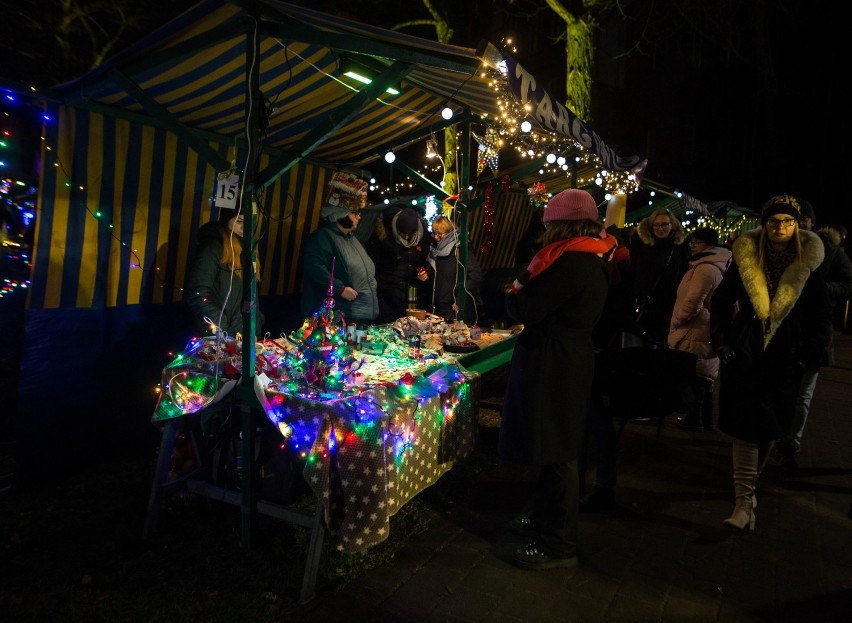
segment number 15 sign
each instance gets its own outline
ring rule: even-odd
[[[222,208],[236,209],[239,187],[239,174],[233,174],[229,176],[226,174],[217,177],[216,191],[215,196],[215,206]]]

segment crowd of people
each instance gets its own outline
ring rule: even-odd
[[[517,267],[504,291],[506,312],[520,326],[505,389],[499,445],[500,458],[539,467],[531,514],[519,516],[510,527],[532,540],[513,554],[517,565],[525,569],[577,568],[578,514],[615,508],[617,439],[611,409],[601,386],[603,354],[653,348],[689,353],[695,366],[679,403],[679,425],[697,434],[718,429],[730,439],[734,505],[723,526],[753,531],[756,521],[756,488],[761,471],[772,455],[787,469],[795,469],[819,369],[832,361],[833,317],[852,296],[852,264],[843,247],[846,230],[830,226],[815,231],[816,213],[809,201],[790,195],[773,196],[760,208],[760,226],[720,241],[720,232],[705,224],[687,232],[671,209],[657,209],[629,230],[605,226],[592,194],[572,188],[555,195],[532,217],[530,227],[518,246]],[[330,297],[349,322],[368,324],[393,322],[415,308],[473,326],[481,319],[483,273],[472,250],[461,253],[460,233],[449,213],[436,216],[431,223],[415,208],[395,202],[385,207],[368,232],[358,230],[367,201],[367,184],[348,173],[336,173],[321,206],[321,224],[308,238],[303,253],[302,314],[309,317]],[[241,258],[242,215],[221,209],[218,221],[201,227],[185,296],[201,330],[240,333],[244,308]],[[590,465],[595,464],[594,486],[588,492]],[[260,336],[264,318],[258,309],[257,331]]]

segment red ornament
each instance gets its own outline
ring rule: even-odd
[[[480,252],[485,253],[490,249],[493,244],[494,216],[494,196],[493,198],[494,185],[492,181],[486,186],[485,193],[485,198],[483,206],[484,212],[484,216],[483,231],[486,237],[480,247]]]

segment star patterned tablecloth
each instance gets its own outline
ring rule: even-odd
[[[464,367],[454,355],[424,349],[423,357],[406,357],[406,349],[389,341],[385,355],[360,355],[357,384],[347,384],[341,392],[329,393],[318,391],[287,392],[286,377],[265,375],[291,346],[286,340],[267,340],[257,346],[254,392],[267,417],[282,435],[284,448],[304,462],[303,475],[314,494],[323,502],[330,540],[339,551],[352,552],[368,548],[388,538],[390,517],[422,490],[430,486],[474,449],[478,433],[477,412],[480,388],[480,373]],[[203,412],[230,393],[240,376],[241,360],[238,345],[208,338],[191,341],[186,351],[162,370],[162,390],[152,420],[155,425],[199,411]],[[506,339],[507,335],[483,334],[477,346],[484,348]]]
[[[305,456],[304,478],[325,508],[325,519],[331,541],[338,551],[359,552],[388,538],[390,517],[418,493],[433,484],[458,461],[467,457],[475,446],[478,431],[476,409],[479,396],[479,375],[447,363],[409,384],[379,386],[352,397],[325,402],[313,401],[300,396],[287,397],[267,409],[267,414],[296,450]]]

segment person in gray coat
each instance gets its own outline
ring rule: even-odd
[[[514,562],[523,569],[577,568],[577,550],[579,486],[578,461],[595,367],[595,353],[591,334],[602,312],[609,287],[610,265],[603,257],[615,249],[616,241],[603,230],[594,198],[585,190],[569,189],[554,196],[545,207],[543,217],[546,228],[543,239],[544,247],[535,255],[524,275],[507,299],[507,311],[512,318],[523,324],[512,357],[504,400],[499,441],[499,454],[504,460],[539,466],[539,476],[533,498],[532,513],[513,520],[512,531],[533,537],[534,541],[514,552]]]
[[[362,244],[354,234],[360,220],[360,211],[367,203],[367,183],[352,175],[338,171],[331,180],[327,197],[321,211],[323,221],[318,229],[311,233],[306,243],[303,255],[303,277],[301,305],[302,314],[306,318],[320,311],[327,296],[333,268],[332,288],[335,310],[341,312],[348,323],[371,324],[377,317],[379,312],[375,271],[375,265]]]

